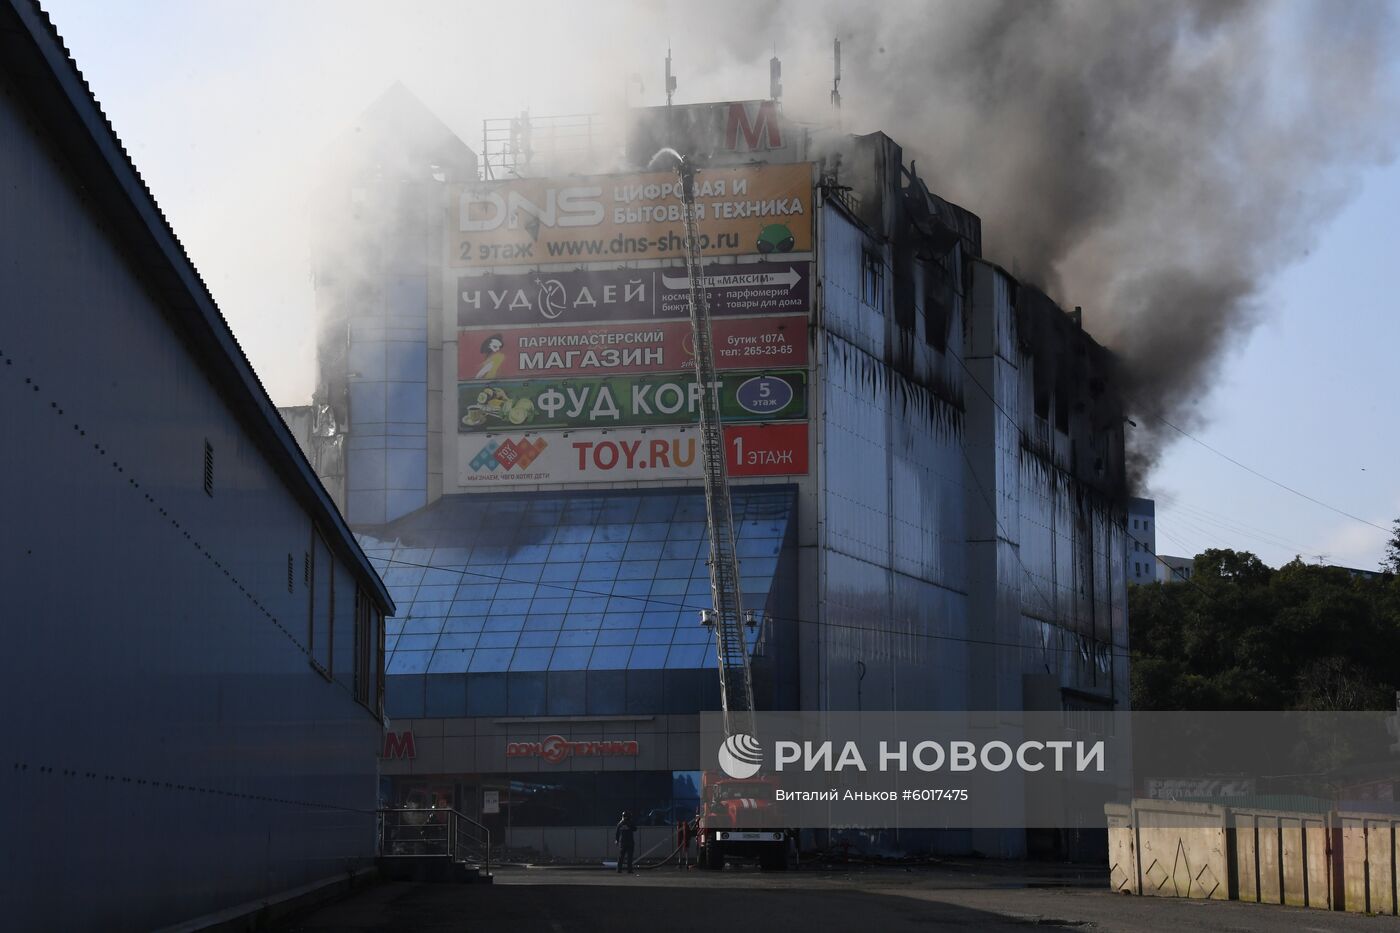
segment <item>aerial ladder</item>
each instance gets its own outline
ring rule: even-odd
[[[754,699],[744,623],[753,621],[743,607],[720,408],[719,385],[714,359],[709,308],[698,231],[698,215],[694,197],[695,168],[688,158],[680,158],[677,170],[681,181],[684,210],[686,260],[689,289],[689,306],[693,334],[695,375],[699,386],[699,426],[709,540],[708,560],[713,609],[701,615],[703,623],[713,629],[716,640],[725,737],[753,734]]]
[[[708,299],[699,235],[695,191],[696,167],[673,150],[662,150],[675,159],[682,190],[689,306],[693,334],[695,375],[699,387],[699,426],[709,542],[708,560],[713,608],[702,612],[702,623],[713,630],[716,643],[724,733],[727,741],[738,741],[757,751],[752,680],[746,630],[756,624],[755,614],[744,610],[742,597],[720,405],[720,385],[715,366]],[[738,780],[711,770],[702,775],[702,807],[697,835],[703,867],[722,869],[726,856],[758,858],[764,868],[786,868],[796,832],[772,828],[772,819],[760,820],[766,828],[742,825],[745,815],[752,820],[761,809],[772,815],[776,784],[760,775]]]

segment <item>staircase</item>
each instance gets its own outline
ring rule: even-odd
[[[394,808],[377,810],[378,841],[377,864],[382,876],[394,880],[453,883],[492,883],[490,832],[485,826],[453,809],[439,808]]]

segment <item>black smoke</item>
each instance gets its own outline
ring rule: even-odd
[[[1399,124],[1394,97],[1395,7],[1379,2],[1284,3],[1208,0],[1161,0],[1139,3],[968,0],[964,2],[786,5],[778,19],[796,27],[801,65],[788,68],[789,114],[829,114],[829,67],[820,52],[838,35],[843,39],[842,128],[860,132],[882,129],[902,143],[933,190],[982,216],[987,256],[1068,306],[1084,306],[1086,327],[1121,356],[1139,429],[1130,432],[1132,474],[1140,482],[1172,434],[1161,418],[1189,429],[1225,350],[1269,314],[1258,302],[1271,276],[1303,255],[1354,189],[1363,168],[1389,160]]]

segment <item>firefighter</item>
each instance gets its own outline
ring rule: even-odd
[[[623,811],[620,819],[615,829],[615,841],[619,846],[619,856],[617,864],[617,872],[622,873],[624,861],[627,866],[627,874],[635,874],[633,860],[636,828],[629,811]]]
[[[677,841],[680,852],[680,867],[687,870],[690,866],[689,850],[695,831],[694,818],[684,818],[677,824]]]

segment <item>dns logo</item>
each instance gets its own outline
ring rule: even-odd
[[[761,769],[763,758],[762,744],[754,736],[744,733],[737,733],[728,737],[722,744],[718,752],[718,760],[720,767],[729,777],[742,780],[752,777]]]

